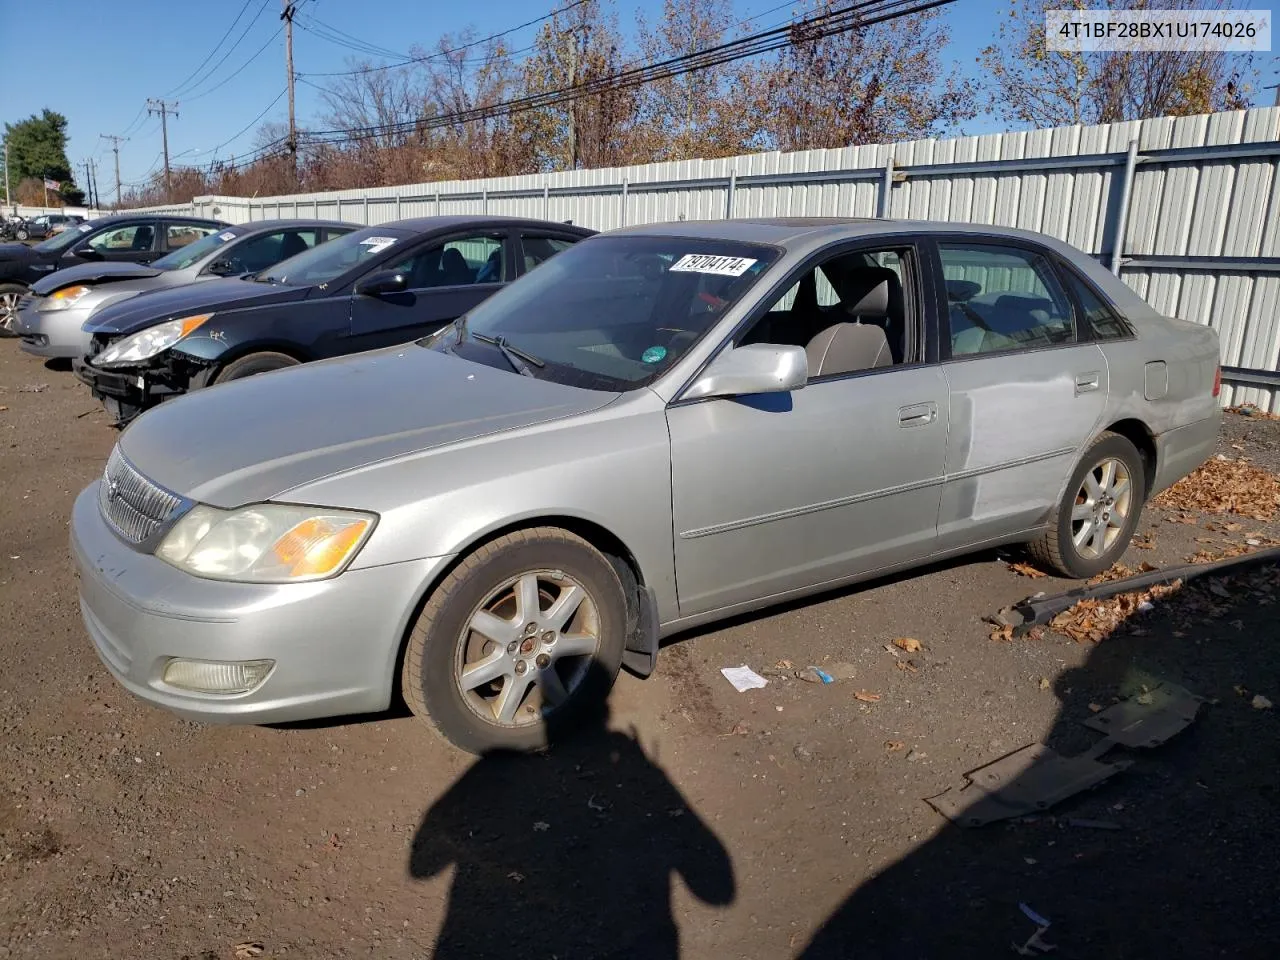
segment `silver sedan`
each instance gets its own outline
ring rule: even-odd
[[[1072,577],[1088,577],[1112,565],[1127,547],[1145,500],[1197,467],[1211,452],[1220,425],[1218,339],[1209,327],[1161,316],[1088,256],[1056,240],[1022,231],[941,223],[825,220],[740,220],[634,227],[578,243],[426,340],[249,378],[161,404],[126,429],[101,478],[78,498],[71,527],[85,623],[102,660],[121,683],[141,698],[192,718],[263,723],[383,709],[399,683],[407,704],[463,749],[534,748],[546,742],[548,726],[604,696],[622,665],[643,676],[653,669],[660,638],[695,625],[995,544],[1025,543],[1040,562]]]

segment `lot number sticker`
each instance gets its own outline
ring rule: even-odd
[[[219,235],[219,237],[222,241],[227,242],[235,238],[236,235],[232,232],[227,231]]]
[[[669,272],[692,272],[736,277],[740,276],[756,263],[755,259],[730,256],[722,256],[706,254],[687,254],[669,268]]]
[[[376,254],[389,247],[395,244],[397,238],[391,237],[370,237],[361,241],[361,245],[369,247],[369,254]]]

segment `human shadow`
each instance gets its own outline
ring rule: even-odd
[[[1255,694],[1280,691],[1280,567],[1273,564],[1217,581],[1195,580],[1145,614],[1137,614],[1092,648],[1083,666],[1063,671],[1053,686],[1062,706],[1045,743],[1064,756],[1077,756],[1103,737],[1082,724],[1098,707],[1171,681],[1207,699],[1194,723],[1158,748],[1129,751],[1117,747],[1103,759],[1130,758],[1134,766],[1036,817],[966,829],[947,824],[926,844],[857,887],[800,952],[803,960],[858,957],[911,960],[1041,954],[1026,941],[1037,930],[1034,915],[1052,922],[1042,936],[1059,960],[1170,957],[1271,958],[1280,953],[1280,911],[1275,894],[1280,834],[1280,722]],[[998,759],[974,756],[973,768]]]
[[[455,867],[446,915],[432,955],[438,958],[528,955],[540,958],[678,958],[679,935],[671,905],[671,876],[677,873],[696,898],[711,905],[728,905],[735,899],[735,881],[729,853],[632,734],[608,729],[608,704],[602,704],[568,727],[550,718],[547,750],[531,755],[498,750],[480,757],[425,814],[413,840],[409,864],[410,876],[427,880]]]

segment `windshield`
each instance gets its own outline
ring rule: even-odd
[[[153,262],[150,266],[162,270],[180,270],[191,266],[237,236],[232,231],[224,231],[208,234],[180,248]]]
[[[83,224],[76,227],[70,227],[60,233],[56,234],[36,245],[33,249],[45,252],[61,250],[70,246],[82,238],[94,228],[89,224]]]
[[[537,360],[534,376],[595,389],[630,390],[652,382],[686,353],[752,286],[779,254],[777,248],[717,240],[640,236],[596,237],[578,244],[548,260],[520,280],[486,300],[455,325],[444,329],[419,343],[489,363],[502,345]]]
[[[328,283],[398,244],[403,244],[415,236],[411,232],[383,227],[373,227],[357,231],[319,245],[285,260],[259,274],[255,279],[261,282],[276,282],[294,285],[314,285]]]

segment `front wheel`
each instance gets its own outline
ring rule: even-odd
[[[29,237],[29,232],[25,229],[19,228],[15,234],[15,238],[20,241],[26,241]]]
[[[1125,437],[1109,432],[1101,435],[1089,446],[1070,479],[1063,497],[1044,536],[1028,547],[1035,559],[1065,576],[1081,579],[1089,578],[1110,568],[1126,550],[1140,517],[1146,491],[1144,461],[1135,446]]]
[[[19,284],[0,284],[0,336],[12,337],[17,335],[14,331],[14,324],[16,319],[19,301],[26,291],[25,287]]]
[[[623,587],[609,560],[586,541],[560,528],[543,527],[513,532],[480,547],[453,570],[430,596],[408,640],[401,677],[404,699],[414,713],[430,721],[444,737],[463,750],[481,754],[497,749],[529,751],[553,744],[585,712],[606,698],[619,670],[625,646],[626,602]]]
[[[299,361],[286,354],[275,352],[259,352],[242,357],[230,363],[217,374],[210,385],[227,382],[262,373],[297,365]]]

